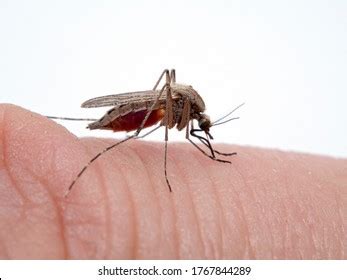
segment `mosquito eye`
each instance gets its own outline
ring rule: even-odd
[[[207,119],[201,119],[199,122],[199,126],[202,130],[207,131],[208,131],[211,126],[211,122]]]

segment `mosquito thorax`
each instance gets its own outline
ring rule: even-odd
[[[172,86],[172,90],[174,95],[177,94],[179,95],[183,98],[188,98],[190,101],[192,108],[195,113],[197,113],[205,111],[205,104],[203,100],[196,90],[191,86],[182,84],[174,83]]]

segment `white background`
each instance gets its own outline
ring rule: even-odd
[[[1,275],[2,279],[16,280],[29,279],[35,279],[39,280],[44,279],[58,280],[65,279],[82,279],[86,280],[105,279],[152,279],[150,280],[163,279],[181,280],[192,279],[196,280],[207,279],[213,280],[238,279],[256,279],[267,280],[280,279],[284,280],[301,279],[310,279],[321,280],[332,279],[336,280],[345,278],[347,271],[346,261],[332,260],[325,261],[303,260],[293,260],[289,261],[277,260],[254,260],[250,261],[236,260],[184,260],[180,261],[176,260],[127,260],[113,261],[97,260],[93,261],[89,260],[61,261],[48,260],[44,261],[21,260],[4,261],[0,261]],[[132,272],[132,276],[116,275],[98,275],[100,268],[103,272],[103,266],[109,269],[123,268],[121,269],[151,269],[154,265],[158,270],[158,274],[165,269],[181,269],[183,273],[179,275],[166,276],[162,275],[154,276],[136,276]],[[228,274],[224,275],[193,275],[193,267],[197,268],[194,273],[198,274],[199,267],[207,268],[207,272],[212,270],[208,267],[227,267],[242,267],[251,266],[251,273],[248,275],[232,275]]]
[[[80,109],[80,104],[87,99],[97,96],[128,91],[151,89],[163,68],[176,68],[178,82],[190,84],[203,96],[207,105],[207,113],[215,120],[241,103],[247,102],[235,115],[242,119],[212,129],[215,141],[275,148],[347,157],[347,80],[347,0],[316,1],[277,1],[273,0],[253,1],[183,1],[179,0],[163,1],[32,1],[0,0],[0,102],[16,104],[45,115],[84,117],[100,117],[104,109]],[[113,137],[124,137],[110,132],[86,131],[84,123],[73,124],[64,121],[65,126],[79,136],[87,135]],[[172,131],[169,136],[175,140],[184,139],[184,135]],[[165,134],[162,130],[148,139],[162,140]]]

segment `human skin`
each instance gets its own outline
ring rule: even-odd
[[[231,165],[212,161],[189,144],[169,143],[168,176],[174,192],[169,193],[165,180],[163,168],[163,144],[136,140],[130,140],[96,160],[83,175],[65,199],[64,195],[69,185],[84,165],[93,156],[111,143],[115,143],[115,139],[78,138],[58,124],[42,116],[12,105],[0,105],[0,259],[277,259],[346,259],[347,160],[247,147],[224,145],[215,145],[217,149],[223,151],[237,151],[238,155],[233,157]]]

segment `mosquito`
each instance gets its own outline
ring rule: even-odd
[[[124,139],[107,147],[93,157],[79,172],[68,188],[65,197],[69,194],[78,180],[94,161],[107,152],[119,145],[129,140],[143,138],[164,125],[165,129],[164,171],[166,183],[170,192],[173,192],[167,174],[167,154],[168,130],[176,127],[180,131],[185,128],[186,133],[185,136],[188,141],[204,155],[215,161],[231,164],[231,161],[218,158],[216,155],[227,156],[233,156],[237,154],[236,152],[230,153],[223,153],[218,151],[213,148],[210,142],[213,138],[210,132],[210,128],[239,118],[235,117],[224,120],[245,103],[243,103],[227,114],[214,122],[211,122],[210,117],[204,113],[206,107],[204,101],[198,93],[192,86],[176,83],[176,73],[174,69],[170,71],[165,68],[152,90],[140,91],[109,95],[93,98],[86,101],[80,106],[83,108],[91,108],[112,106],[101,119],[66,118],[47,116],[48,118],[55,119],[86,121],[93,121],[86,127],[91,130],[98,129],[104,129],[116,132],[126,131],[124,132],[135,131],[132,135],[128,136]],[[193,141],[190,137],[191,136],[199,140],[202,144],[208,148],[208,152],[204,150]],[[158,124],[155,128],[140,136],[141,130]],[[158,91],[158,86],[163,79],[166,79],[164,84]],[[198,122],[199,128],[194,129],[194,119]]]

